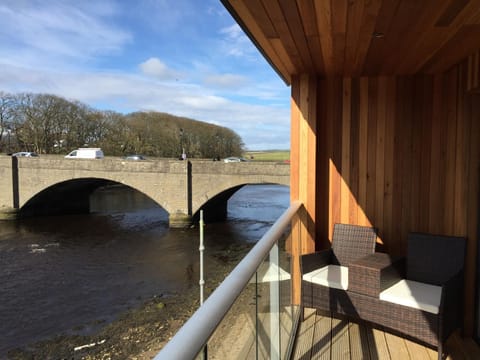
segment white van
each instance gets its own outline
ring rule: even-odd
[[[74,150],[67,155],[66,154],[65,158],[78,159],[99,159],[104,158],[104,154],[102,150],[99,148],[80,148],[75,150]]]

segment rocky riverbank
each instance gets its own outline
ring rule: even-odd
[[[193,287],[182,293],[167,296],[159,295],[150,299],[137,308],[129,310],[117,318],[114,322],[107,324],[94,334],[86,336],[74,335],[62,335],[43,341],[32,344],[24,348],[11,350],[8,354],[8,359],[96,359],[136,359],[140,360],[152,359],[158,352],[198,308],[199,304],[199,287]],[[221,282],[250,249],[250,245],[234,245],[212,256],[217,260],[208,269],[205,292],[208,296]]]

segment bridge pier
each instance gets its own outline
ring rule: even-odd
[[[173,213],[169,214],[169,227],[172,228],[187,228],[191,226],[192,224],[192,216],[188,214],[177,212],[178,213]]]
[[[19,209],[11,207],[4,207],[0,208],[0,220],[14,220],[18,219],[19,215]]]

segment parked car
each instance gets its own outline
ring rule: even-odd
[[[229,157],[222,160],[226,163],[237,162],[245,162],[249,160],[243,159],[245,158],[233,157]]]
[[[14,153],[10,156],[19,157],[38,157],[38,154],[34,152],[17,152],[15,153]]]
[[[104,154],[102,150],[99,148],[80,148],[75,150],[74,150],[67,155],[66,154],[65,158],[76,159],[99,159],[104,158]]]
[[[142,155],[136,154],[132,154],[134,155],[129,155],[125,157],[125,160],[136,160],[134,161],[142,160],[146,160],[146,157]]]

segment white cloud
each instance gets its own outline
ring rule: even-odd
[[[40,2],[17,1],[0,4],[0,16],[2,23],[0,30],[0,38],[2,42],[0,49],[0,56],[5,62],[41,65],[42,64],[58,64],[66,58],[72,59],[76,62],[92,59],[95,55],[117,53],[122,50],[124,46],[132,40],[131,34],[126,30],[112,24],[105,19],[115,15],[114,6],[108,7],[107,3],[102,6],[85,7],[88,3],[80,2],[60,2],[56,1]],[[98,13],[91,11],[96,9]]]
[[[146,75],[154,77],[162,80],[166,80],[177,79],[181,77],[180,73],[170,68],[158,58],[152,57],[147,60],[139,65],[142,72]]]

